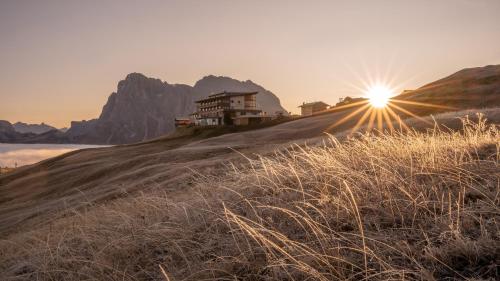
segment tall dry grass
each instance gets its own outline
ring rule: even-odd
[[[224,175],[196,175],[196,184],[192,191],[176,197],[161,193],[139,195],[74,213],[41,229],[0,241],[0,275],[7,280],[431,280],[453,279],[493,280],[499,276],[500,251],[499,208],[500,181],[499,154],[500,141],[498,127],[487,124],[483,118],[474,123],[466,118],[462,131],[443,131],[437,128],[424,133],[414,132],[402,134],[361,135],[342,143],[331,136],[316,146],[294,146],[264,157],[253,157],[244,165],[229,165]]]

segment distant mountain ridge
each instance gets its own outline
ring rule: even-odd
[[[47,130],[37,135],[33,134],[33,130],[29,131],[21,124],[16,125],[22,132],[9,132],[8,138],[4,132],[3,141],[31,143],[43,142],[48,143],[114,144],[123,144],[143,141],[164,135],[174,131],[174,118],[182,116],[187,116],[195,111],[195,101],[206,97],[212,93],[224,91],[257,91],[257,104],[263,111],[271,114],[277,111],[286,113],[285,109],[281,106],[279,98],[261,86],[249,80],[241,81],[229,77],[209,75],[196,82],[194,86],[179,84],[170,84],[159,79],[147,77],[139,73],[131,73],[123,80],[119,81],[116,92],[111,93],[99,117],[95,119],[71,122],[71,126],[67,131],[53,130]]]
[[[0,143],[4,143],[15,142],[19,139],[23,137],[23,134],[16,132],[14,128],[11,123],[5,120],[0,120]]]
[[[118,83],[117,91],[111,94],[100,115],[97,119],[87,121],[73,122],[65,135],[73,142],[82,143],[115,144],[130,143],[151,139],[175,131],[173,119],[180,116],[187,116],[195,111],[195,101],[203,98],[214,92],[229,91],[258,91],[257,104],[264,112],[273,113],[277,111],[287,112],[280,104],[279,99],[271,92],[249,80],[243,82],[227,77],[209,75],[198,81],[192,86],[181,84],[170,84],[154,78],[149,78],[139,73],[131,73],[123,80]]]
[[[59,130],[55,129],[38,134],[31,132],[24,132],[24,133],[16,131],[15,126],[9,122],[5,120],[0,120],[0,143],[70,143],[70,140]]]
[[[115,144],[122,144],[143,141],[167,134],[174,130],[173,121],[175,117],[188,115],[196,109],[194,101],[206,97],[211,93],[225,91],[258,91],[257,103],[266,113],[273,113],[277,111],[286,111],[281,105],[279,99],[271,92],[249,80],[245,81],[240,81],[227,77],[210,75],[199,80],[192,86],[181,84],[170,84],[154,78],[149,78],[139,73],[131,73],[123,80],[118,83],[117,91],[110,95],[98,118],[86,121],[74,121],[66,132],[53,130],[38,135],[30,133],[22,134],[11,130],[8,125],[0,123],[0,142],[47,143]],[[445,105],[457,109],[479,108],[500,106],[500,65],[488,65],[490,66],[464,69],[444,78],[425,85],[415,90],[405,91],[396,98],[399,99],[439,105]],[[417,111],[411,111],[419,115],[425,115],[451,110],[435,107],[419,107]]]
[[[54,127],[46,124],[42,122],[41,124],[29,124],[21,122],[17,122],[12,125],[16,132],[23,133],[29,133],[40,134],[45,133],[52,130],[56,130],[58,129]]]

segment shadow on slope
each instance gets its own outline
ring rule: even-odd
[[[283,144],[324,136],[324,132],[333,123],[351,111],[344,111],[305,118],[262,129],[245,132],[231,133],[205,139],[203,134],[196,136],[175,136],[137,144],[95,149],[89,149],[72,152],[32,165],[20,168],[10,173],[0,176],[0,233],[14,233],[30,226],[27,222],[43,224],[54,217],[58,210],[67,209],[78,209],[87,205],[118,197],[133,191],[159,186],[170,191],[182,189],[192,184],[191,168],[200,172],[210,172],[230,161],[240,162],[243,158],[236,150],[249,154],[263,154],[271,152]],[[484,110],[487,117],[494,122],[500,122],[499,109]],[[449,114],[439,121],[451,126],[459,126],[460,121]],[[336,128],[332,133],[339,133],[353,126],[357,120],[353,119]],[[415,121],[417,125],[423,128],[429,126]]]
[[[242,163],[222,169],[219,175],[200,174],[193,189],[174,195],[164,192],[168,187],[107,203],[54,222],[50,226],[13,236],[0,242],[0,272],[4,277],[23,280],[77,280],[81,279],[106,280],[325,280],[441,280],[448,279],[489,280],[498,277],[497,259],[500,248],[497,222],[499,218],[498,126],[489,126],[479,119],[478,123],[466,121],[462,131],[436,129],[423,133],[384,135],[367,135],[341,142],[328,136],[320,145],[288,146],[270,155],[246,160]],[[454,128],[462,112],[435,117],[439,122]],[[497,109],[484,111],[488,117],[499,117]]]

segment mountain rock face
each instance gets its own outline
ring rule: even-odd
[[[256,99],[257,107],[261,109],[268,114],[274,114],[278,112],[288,113],[281,105],[279,98],[272,93],[261,86],[249,80],[243,82],[227,77],[219,77],[211,75],[205,77],[194,84],[194,91],[198,97],[205,98],[212,93],[216,93],[226,91],[232,91],[236,92],[241,91],[258,92]]]
[[[70,139],[62,132],[56,129],[51,130],[38,134],[31,132],[27,132],[23,133],[16,131],[15,126],[9,122],[4,120],[0,120],[0,143],[70,143]]]
[[[15,131],[11,123],[5,120],[0,120],[0,132],[3,133],[14,133]]]
[[[265,112],[272,114],[278,111],[286,113],[279,100],[274,94],[249,80],[245,81],[239,81],[228,77],[212,76],[207,76],[196,82],[194,86],[179,84],[169,84],[158,79],[150,78],[138,73],[131,73],[123,80],[118,83],[117,91],[110,95],[98,118],[86,121],[73,121],[70,128],[65,132],[53,130],[38,135],[31,133],[20,133],[15,131],[11,124],[5,121],[0,121],[0,142],[37,143],[71,143],[94,144],[122,144],[143,141],[167,134],[175,130],[173,121],[175,117],[187,116],[195,111],[195,101],[206,97],[212,93],[227,91],[258,91],[257,104]],[[396,99],[447,106],[447,108],[417,106],[405,104],[398,104],[416,114],[424,115],[457,109],[478,108],[500,106],[500,65],[492,65],[483,67],[464,69],[449,76],[426,85],[416,90],[405,91]]]
[[[131,73],[123,80],[118,83],[117,91],[110,95],[99,118],[87,121],[73,122],[65,135],[73,142],[77,143],[108,144],[122,144],[148,140],[174,131],[174,121],[175,117],[187,116],[195,111],[195,101],[206,97],[210,94],[223,91],[258,91],[257,103],[262,110],[270,114],[279,111],[286,112],[279,100],[274,94],[249,80],[244,82],[226,77],[207,76],[200,80],[193,86],[178,84],[169,84],[158,79],[150,78],[138,73]]]
[[[15,131],[13,125],[9,122],[5,120],[0,120],[0,143],[12,143],[16,142],[21,139],[24,139],[30,136],[32,135],[30,134],[23,134]]]
[[[5,120],[0,120],[0,143],[7,143],[16,141],[21,135],[17,132],[14,129],[14,128],[11,123]]]
[[[194,107],[192,87],[185,85],[172,85],[157,79],[148,78],[141,74],[133,73],[118,83],[117,92],[111,94],[99,117],[90,121],[72,122],[70,129],[66,132],[72,139],[82,143],[95,143],[116,144],[136,142],[153,138],[174,130],[174,117],[183,116]]]
[[[45,133],[52,130],[57,130],[56,128],[51,126],[44,123],[38,124],[29,124],[21,122],[17,122],[12,125],[15,130],[16,131],[20,133],[29,133],[40,134]]]

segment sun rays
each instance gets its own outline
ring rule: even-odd
[[[352,127],[351,134],[358,131],[364,131],[369,132],[375,129],[382,131],[386,130],[393,133],[397,129],[401,131],[411,130],[404,120],[404,117],[412,117],[427,124],[431,124],[431,122],[411,111],[403,107],[403,105],[417,107],[423,107],[454,110],[453,107],[413,101],[398,99],[391,97],[392,93],[389,88],[378,84],[377,87],[372,89],[367,90],[366,95],[359,101],[331,108],[329,112],[343,111],[351,108],[351,111],[328,127],[325,131],[328,132],[337,127],[349,121],[358,119]]]
[[[404,77],[400,76],[405,74],[404,69],[393,69],[392,65],[396,59],[395,57],[385,60],[386,69],[378,63],[370,63],[360,60],[360,66],[354,68],[352,64],[345,64],[346,73],[350,76],[340,78],[341,82],[347,86],[343,91],[349,95],[356,96],[360,96],[360,98],[351,98],[347,103],[344,99],[339,103],[328,110],[330,112],[345,111],[345,114],[333,122],[324,132],[332,132],[336,127],[339,131],[351,128],[349,133],[362,132],[369,132],[374,130],[391,132],[398,131],[407,131],[411,129],[409,125],[405,122],[405,119],[412,118],[417,120],[426,124],[432,124],[429,120],[420,116],[434,112],[428,109],[441,110],[454,110],[457,108],[421,101],[411,100],[407,94],[403,95],[398,95],[405,89],[417,83],[417,74]],[[338,128],[341,124],[343,128]]]

